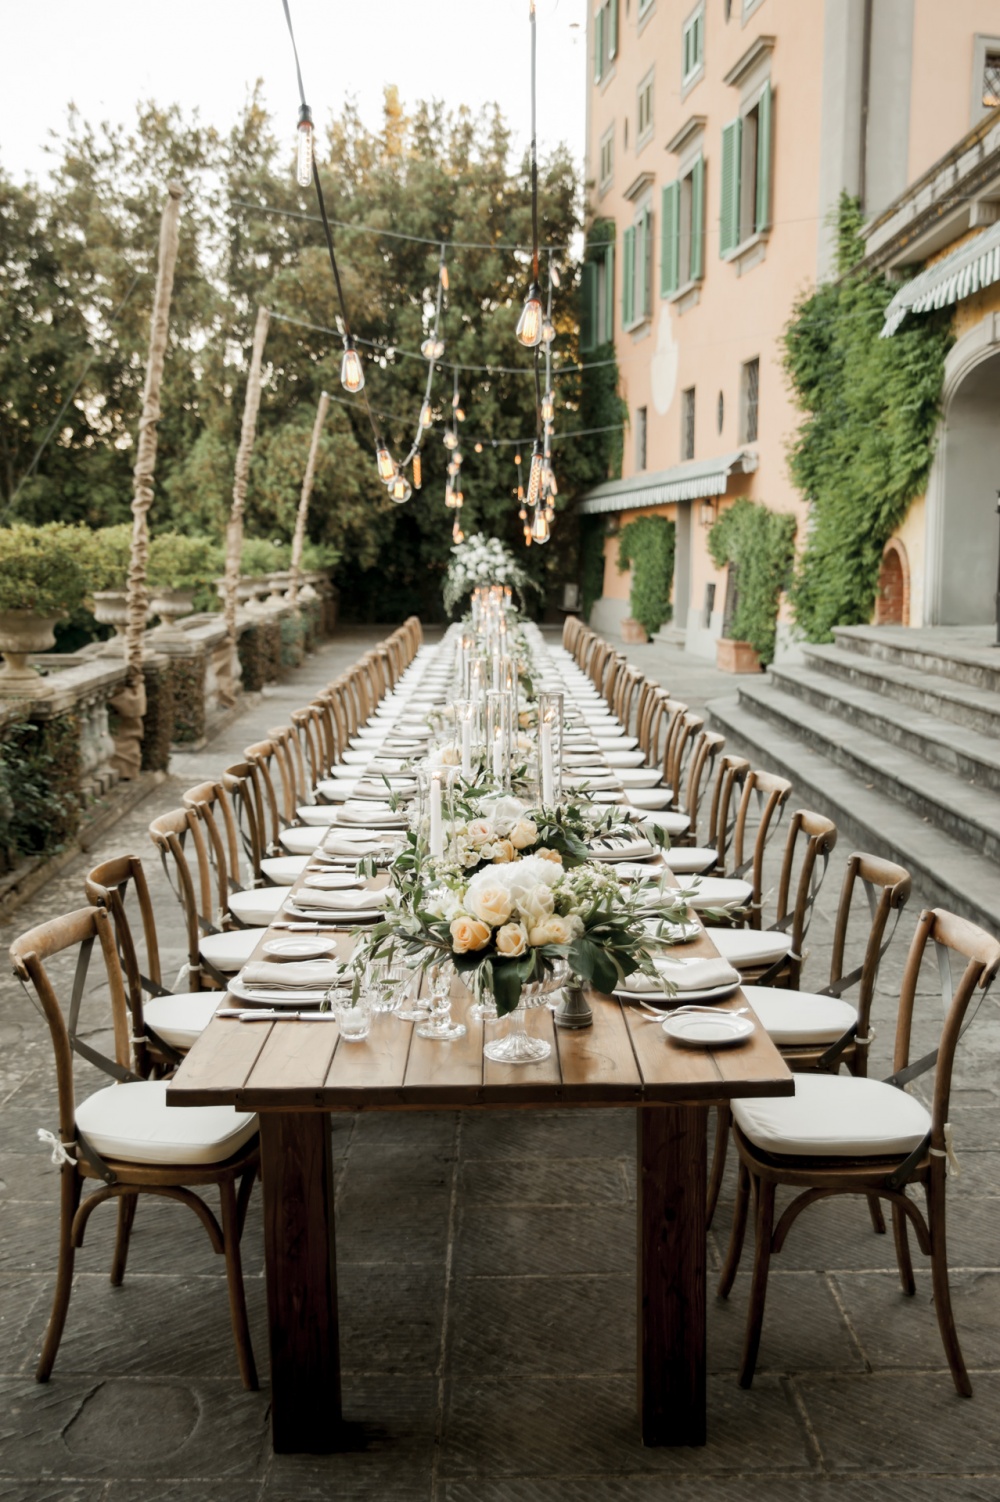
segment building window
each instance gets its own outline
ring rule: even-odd
[[[747,443],[757,442],[758,433],[759,385],[759,358],[755,358],[741,365],[741,441]]]
[[[681,456],[683,460],[692,460],[695,456],[695,388],[684,389],[682,393],[682,413]]]
[[[704,64],[705,14],[703,2],[689,17],[684,24],[682,36],[682,86],[689,86],[703,73]]]
[[[991,110],[1000,106],[1000,51],[986,51],[984,59],[982,81],[982,105],[985,110]]]
[[[618,51],[619,15],[619,0],[605,0],[594,13],[594,83],[600,83],[609,71]]]
[[[693,282],[700,280],[704,273],[704,187],[705,177],[704,158],[699,154],[686,174],[664,187],[661,196],[661,296],[672,296]]]
[[[636,443],[635,456],[635,466],[637,472],[645,470],[647,462],[647,408],[643,406],[636,409],[635,420],[635,439]]]
[[[638,16],[640,20],[644,17],[646,13],[650,10],[655,0],[639,0]]]
[[[769,81],[757,97],[735,120],[724,126],[722,134],[720,253],[724,258],[730,256],[754,235],[767,229],[770,223],[770,196],[772,145],[772,91]]]
[[[599,190],[603,193],[610,187],[613,179],[614,165],[614,126],[612,125],[601,138],[599,148]]]
[[[637,128],[636,147],[638,149],[651,137],[653,130],[653,100],[654,74],[652,68],[639,85],[638,94]]]
[[[607,232],[598,236],[598,242],[589,248],[582,269],[582,301],[580,335],[581,352],[592,351],[600,345],[612,342],[614,337],[614,267],[615,245],[611,237],[615,231],[613,221],[606,221],[603,227]]]
[[[625,330],[633,329],[650,318],[651,312],[653,217],[651,203],[647,202],[639,211],[632,225],[625,230],[623,240],[622,295],[622,325]]]
[[[753,13],[763,2],[763,0],[742,0],[742,20],[744,24]]]

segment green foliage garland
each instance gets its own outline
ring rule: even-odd
[[[0,869],[10,869],[20,858],[50,855],[64,847],[79,827],[81,811],[80,798],[81,767],[79,745],[79,722],[75,715],[64,714],[45,721],[15,720],[4,727],[0,741]]]
[[[650,636],[673,617],[670,599],[673,581],[675,546],[675,523],[659,515],[639,516],[624,526],[619,533],[618,569],[621,573],[632,567],[630,610],[632,618],[641,623]]]
[[[790,473],[811,504],[811,524],[790,594],[797,623],[810,641],[829,640],[833,625],[864,624],[871,620],[884,544],[904,520],[911,501],[925,489],[933,454],[945,357],[951,342],[949,310],[909,317],[893,338],[880,339],[885,309],[897,289],[883,277],[851,272],[864,250],[859,233],[862,217],[856,201],[842,195],[840,206],[839,281],[823,286],[799,303],[786,331],[784,363],[800,408],[806,413],[790,453]]]
[[[794,555],[795,517],[773,512],[761,504],[742,497],[722,514],[708,533],[708,549],[717,567],[730,566],[730,586],[736,597],[727,634],[731,639],[750,642],[765,665],[773,661],[780,594],[788,586]]]

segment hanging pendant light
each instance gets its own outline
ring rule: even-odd
[[[450,450],[457,449],[458,443],[458,437],[456,432],[452,429],[446,429],[442,439],[445,447]]]
[[[546,423],[552,422],[554,418],[554,393],[550,390],[543,395],[541,406],[541,413],[543,421]]]
[[[340,376],[343,387],[350,393],[360,392],[365,386],[365,377],[362,361],[356,349],[353,337],[347,336],[344,340],[344,352],[341,365]]]
[[[418,489],[422,489],[422,460],[419,451],[413,455],[413,488]]]
[[[397,504],[403,504],[411,498],[412,488],[405,475],[400,470],[395,470],[388,485],[390,499]]]
[[[535,439],[529,472],[527,492],[527,501],[529,506],[535,506],[541,497],[543,463],[542,447],[540,440]]]
[[[460,525],[459,519],[456,515],[452,535],[453,543],[458,544],[464,541],[464,534]]]
[[[542,338],[543,313],[540,290],[537,284],[533,282],[530,287],[516,327],[516,336],[525,347],[533,348],[538,346]]]
[[[433,419],[432,414],[432,407],[430,401],[425,399],[421,406],[419,417],[419,426],[423,429],[431,428]]]
[[[548,542],[550,535],[549,523],[545,507],[539,506],[536,510],[531,530],[532,540],[537,544],[542,544]]]
[[[550,318],[546,316],[543,320],[542,326],[541,339],[544,344],[551,344],[554,340],[556,331]]]
[[[425,359],[435,361],[442,358],[446,346],[442,339],[430,336],[421,343],[421,353]]]
[[[384,439],[380,437],[376,443],[376,455],[379,478],[387,485],[393,480],[395,473],[395,466],[390,453]]]
[[[305,188],[309,187],[313,180],[314,142],[314,130],[310,107],[304,104],[300,106],[297,134],[297,160],[296,175],[299,186]]]

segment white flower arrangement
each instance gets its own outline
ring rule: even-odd
[[[497,538],[477,533],[452,548],[452,559],[445,578],[443,597],[446,612],[450,614],[460,602],[480,586],[509,585],[521,597],[526,588],[533,587],[532,582],[509,548]]]

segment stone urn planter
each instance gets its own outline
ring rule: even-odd
[[[54,687],[26,660],[29,655],[47,650],[55,644],[54,628],[60,616],[39,616],[30,611],[14,610],[0,612],[0,650],[4,657],[4,665],[0,672],[0,698],[51,698],[55,692]]]
[[[716,642],[716,656],[717,666],[720,670],[737,674],[759,674],[762,670],[762,664],[756,651],[748,642],[719,638]]]
[[[621,621],[620,632],[624,644],[648,644],[649,638],[646,630],[640,622],[628,616]]]
[[[177,625],[178,621],[191,614],[194,608],[194,590],[187,588],[160,588],[154,590],[151,605],[151,613],[160,619],[161,624],[154,633],[159,643],[186,643],[187,639],[186,633]]]
[[[107,640],[102,648],[102,655],[115,656],[123,656],[125,651],[125,635],[128,617],[126,588],[96,591],[93,595],[93,615],[100,624],[113,626],[115,635]]]

